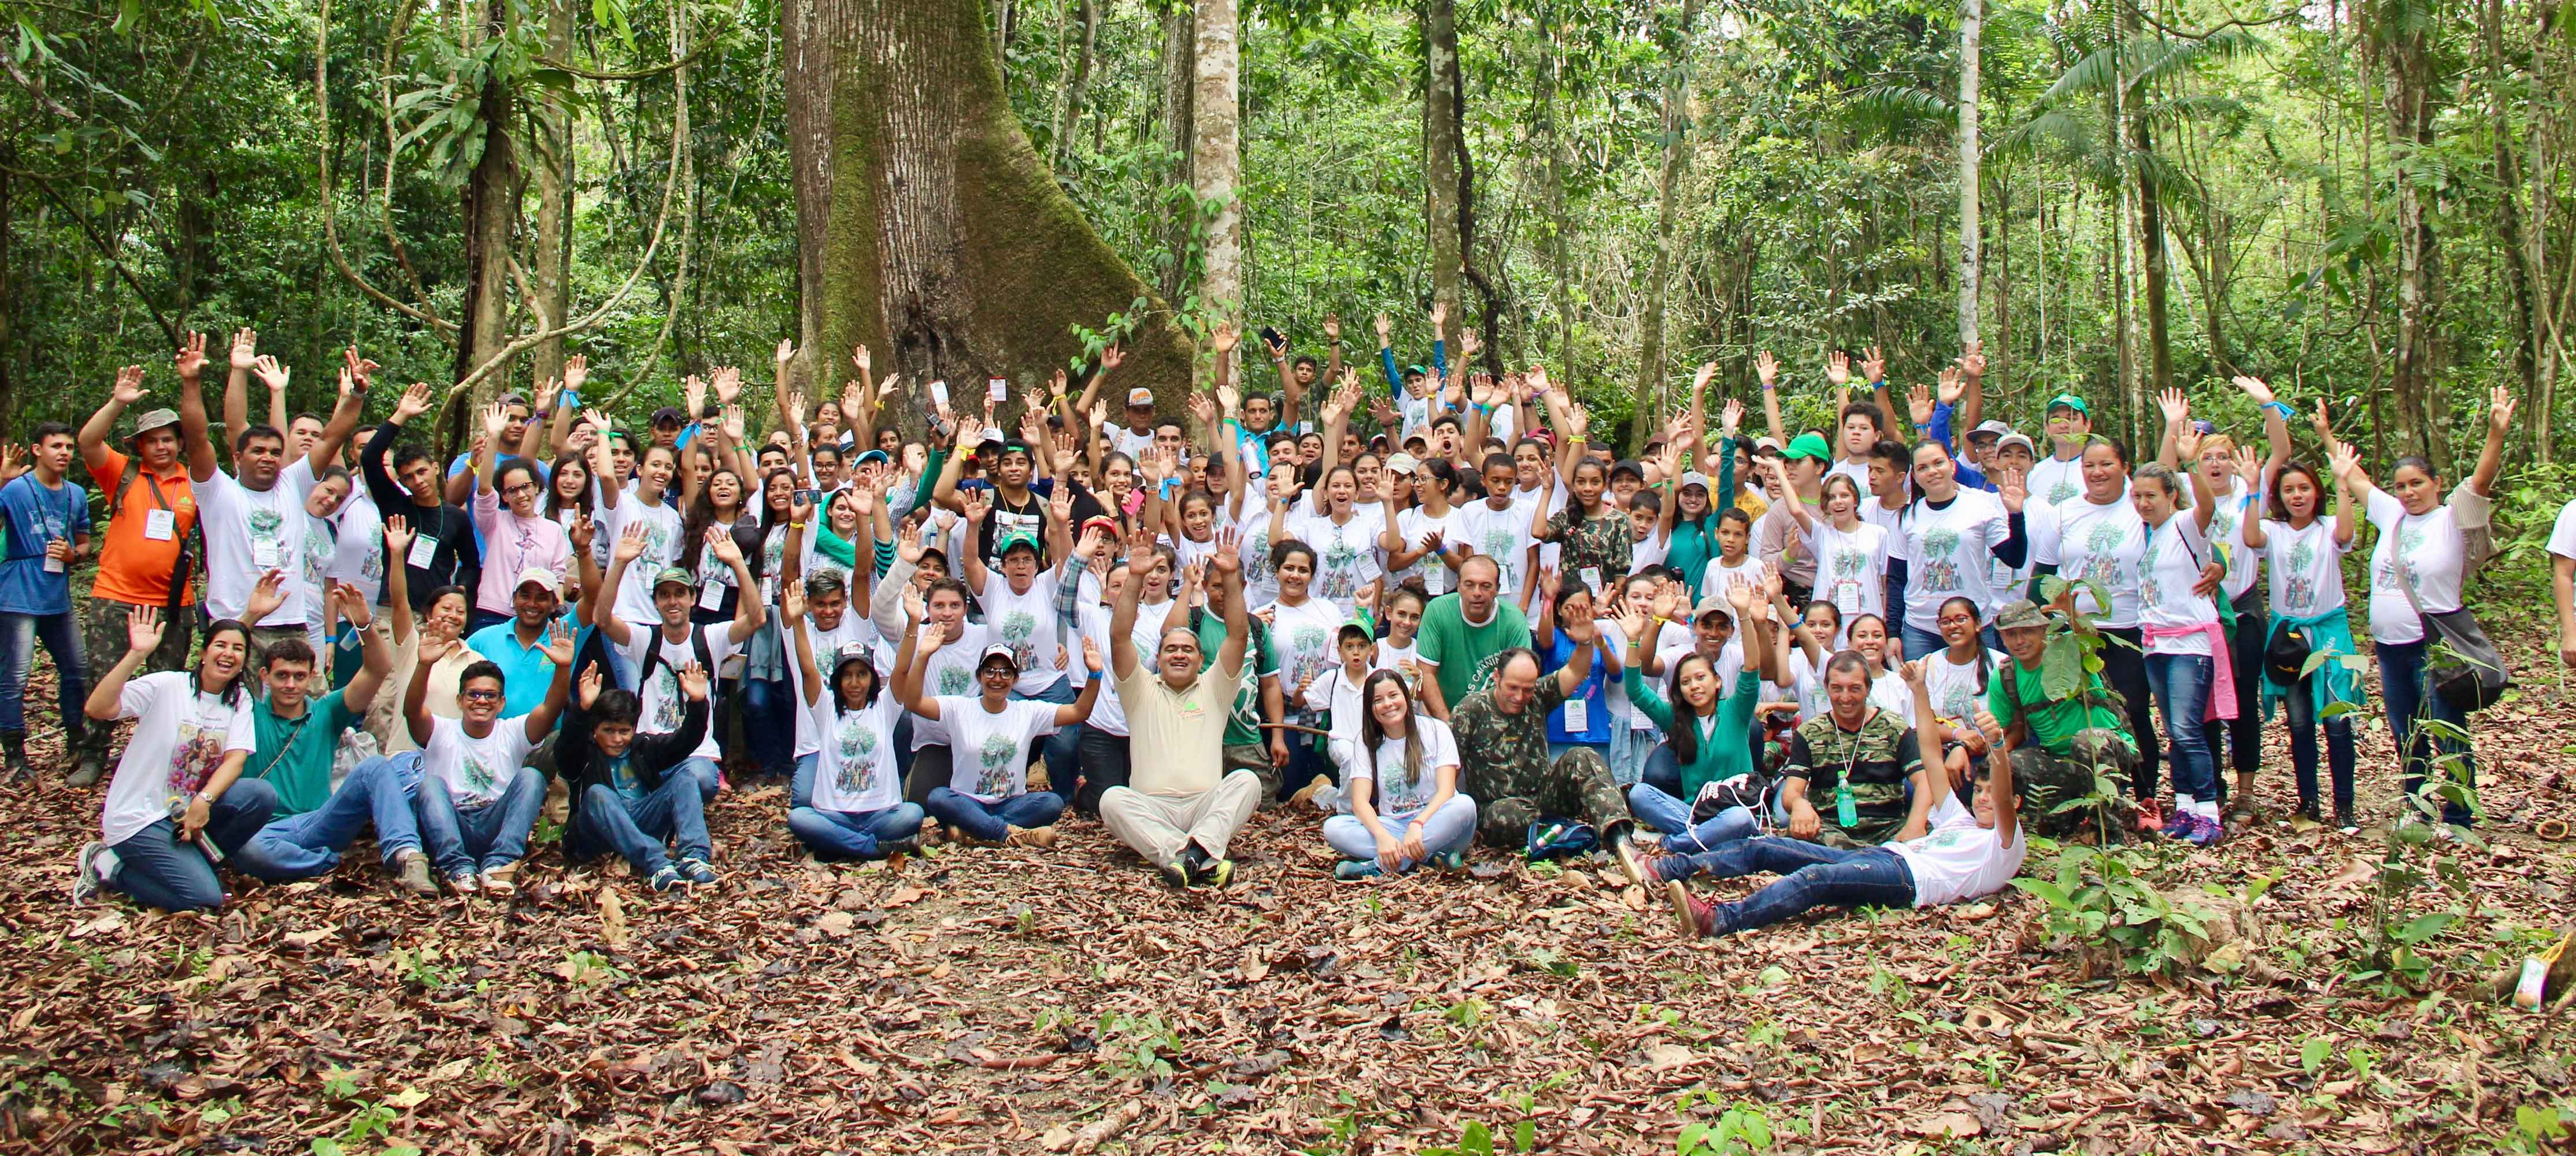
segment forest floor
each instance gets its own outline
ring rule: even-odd
[[[2557,1018],[2497,1006],[2489,976],[2576,920],[2576,845],[2537,838],[2543,820],[2576,820],[2576,700],[2561,700],[2536,647],[2523,652],[2524,694],[2478,719],[2488,843],[2458,852],[2465,890],[2410,888],[2393,920],[2456,913],[2422,945],[2419,975],[2368,965],[2382,834],[2292,833],[2279,822],[2295,799],[2276,725],[2258,792],[2264,820],[2213,849],[2143,847],[2122,860],[2175,900],[2227,912],[2254,934],[2199,966],[2129,976],[2048,933],[2046,903],[2016,890],[1964,908],[1813,917],[1719,944],[1681,939],[1656,896],[1620,885],[1610,864],[1531,868],[1482,852],[1463,875],[1336,883],[1311,815],[1261,814],[1237,844],[1238,880],[1221,894],[1172,892],[1090,821],[1070,821],[1053,851],[942,848],[898,865],[814,865],[783,830],[780,787],[724,795],[711,816],[725,881],[710,894],[654,897],[620,865],[569,871],[551,846],[533,855],[516,902],[403,896],[364,844],[335,878],[273,888],[242,880],[220,915],[156,915],[116,902],[70,906],[73,851],[94,834],[99,796],[46,783],[1,791],[0,1152],[1217,1152],[1500,1152],[1776,1151],[2148,1151],[2457,1152],[2526,1150],[2576,1099]],[[2365,816],[2395,814],[2385,728],[2364,735]],[[2039,846],[2025,877],[2051,878],[2058,853]]]

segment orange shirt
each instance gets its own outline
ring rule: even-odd
[[[187,463],[183,455],[166,474],[150,475],[137,463],[138,472],[121,505],[111,510],[91,596],[124,603],[159,606],[168,601],[170,580],[185,538],[199,516]],[[127,456],[111,449],[92,477],[101,494],[113,500],[128,463]],[[147,536],[147,527],[164,501],[171,512],[171,531],[165,540]],[[181,591],[181,605],[194,604],[193,589]],[[156,501],[152,481],[157,481],[161,501]]]

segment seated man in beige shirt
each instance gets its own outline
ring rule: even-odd
[[[1238,539],[1227,529],[1208,563],[1224,583],[1227,636],[1213,665],[1204,663],[1196,634],[1185,627],[1163,632],[1152,667],[1142,664],[1132,637],[1141,591],[1157,559],[1150,533],[1128,543],[1130,578],[1121,591],[1109,633],[1112,645],[1110,670],[1127,716],[1135,765],[1130,785],[1109,788],[1098,802],[1102,823],[1178,887],[1227,885],[1234,869],[1224,852],[1231,837],[1252,815],[1263,793],[1259,777],[1251,770],[1222,771],[1222,740],[1239,685],[1244,641],[1248,636]]]

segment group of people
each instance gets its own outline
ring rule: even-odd
[[[2368,626],[2407,789],[2444,782],[2443,826],[2472,821],[2465,704],[2434,652],[2463,619],[2514,400],[2498,389],[2476,468],[2447,494],[2430,463],[2400,459],[2382,490],[2316,406],[2319,468],[2293,444],[2294,410],[2253,377],[2215,407],[2260,415],[2262,442],[2239,443],[2169,392],[2151,456],[2095,431],[2085,398],[2051,398],[2039,439],[1983,417],[1985,360],[1973,345],[1930,382],[1892,396],[1879,352],[1823,365],[1830,425],[1786,426],[1778,361],[1756,360],[1765,435],[1744,436],[1741,401],[1709,414],[1710,364],[1633,459],[1590,439],[1588,413],[1538,367],[1497,377],[1451,369],[1445,316],[1433,309],[1431,364],[1399,365],[1381,314],[1376,386],[1364,386],[1330,317],[1320,360],[1263,331],[1277,393],[1238,389],[1232,328],[1214,331],[1212,382],[1112,385],[1121,351],[1022,398],[877,378],[865,347],[838,393],[808,398],[784,341],[765,413],[728,367],[632,426],[582,402],[586,364],[466,416],[466,449],[441,466],[422,420],[452,399],[415,384],[369,425],[376,365],[347,350],[329,413],[287,413],[288,371],[245,329],[231,339],[219,432],[205,405],[206,336],[192,333],[175,356],[176,409],[146,408],[151,375],[130,365],[84,426],[38,425],[0,494],[0,741],[11,775],[27,776],[23,690],[38,640],[57,667],[70,786],[106,785],[100,837],[79,852],[77,896],[109,889],[159,909],[219,906],[218,864],[267,882],[326,874],[365,832],[406,890],[510,895],[552,784],[563,789],[567,860],[622,856],[656,893],[719,883],[705,812],[744,776],[787,784],[786,828],[819,860],[881,859],[936,841],[1049,848],[1068,810],[1095,819],[1176,887],[1227,885],[1230,840],[1261,807],[1316,810],[1345,880],[1460,864],[1475,841],[1537,859],[1605,853],[1637,884],[1662,884],[1687,931],[1732,934],[1826,904],[1928,905],[1996,891],[2020,866],[2028,833],[2147,831],[2208,846],[2251,815],[2265,716],[2286,720],[2300,823],[2356,828],[2354,719],[2364,670],[2338,561],[2373,524]],[[2563,647],[2576,662],[2576,503],[2558,528]],[[1703,903],[1684,880],[1763,873],[1783,878],[1735,903]],[[99,529],[73,459],[106,497]],[[112,725],[137,720],[111,770]],[[71,576],[97,562],[77,611]],[[894,415],[933,414],[911,440]]]

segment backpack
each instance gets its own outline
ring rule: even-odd
[[[648,686],[659,668],[666,665],[663,654],[665,644],[659,624],[652,627],[654,644],[649,647],[638,674],[637,687],[639,699],[644,688]],[[707,673],[711,687],[716,677],[703,625],[693,624],[690,628],[690,643],[698,666]]]

